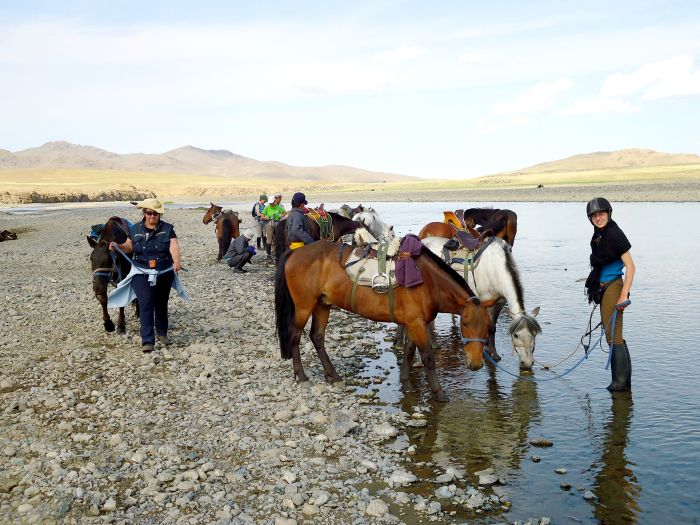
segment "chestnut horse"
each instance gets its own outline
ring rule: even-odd
[[[109,251],[109,242],[114,241],[120,244],[124,243],[128,237],[129,225],[125,219],[117,217],[111,217],[103,227],[97,240],[87,235],[88,244],[93,248],[90,255],[93,283],[93,291],[102,308],[104,329],[108,332],[115,332],[115,326],[109,315],[107,307],[107,291],[109,283],[115,285],[127,275],[131,268],[131,262],[118,254]],[[124,308],[120,307],[116,331],[121,334],[126,332]],[[139,316],[138,302],[136,300],[136,316]]]
[[[474,237],[487,236],[495,236],[504,239],[512,248],[517,231],[517,214],[511,210],[503,209],[474,208],[464,211],[463,217],[466,230]],[[430,222],[420,230],[418,237],[422,239],[429,237],[441,237],[452,238],[459,229],[450,223],[442,222]]]
[[[332,305],[356,313],[368,319],[384,322],[391,322],[389,293],[377,294],[370,287],[358,286],[351,306],[351,294],[353,284],[344,267],[353,248],[328,241],[318,241],[293,251],[285,251],[277,268],[275,283],[275,305],[277,330],[282,358],[292,359],[295,379],[299,382],[308,380],[302,366],[299,347],[302,332],[310,316],[312,320],[310,338],[322,363],[327,381],[334,382],[340,379],[325,349],[325,332]],[[400,377],[404,387],[411,388],[409,376],[415,345],[419,347],[431,391],[437,400],[445,402],[446,396],[438,381],[428,325],[440,311],[461,315],[461,333],[468,367],[474,371],[484,366],[482,352],[488,337],[489,320],[486,308],[473,293],[463,278],[427,248],[423,248],[420,255],[415,259],[424,283],[410,288],[394,287],[393,322],[405,325],[408,336]]]
[[[353,220],[333,212],[327,212],[331,219],[332,229],[331,236],[333,241],[338,241],[345,235],[353,233],[358,229],[364,227],[362,223]],[[283,219],[274,227],[273,236],[274,234],[275,257],[277,264],[279,264],[281,256],[289,246],[287,235],[287,220]],[[309,235],[316,240],[321,240],[321,232],[318,223],[306,215]]]
[[[222,212],[223,208],[210,202],[211,206],[205,213],[203,219],[204,225],[209,224],[212,220],[216,221],[216,233],[219,250],[217,256],[217,260],[221,260],[226,253],[230,245],[231,239],[237,238],[240,234],[239,225],[242,222],[239,217],[238,212],[233,211],[229,213]]]

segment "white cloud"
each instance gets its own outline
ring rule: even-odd
[[[621,98],[594,96],[592,97],[583,97],[576,100],[569,106],[559,113],[561,115],[576,115],[600,113],[619,112],[634,112],[640,109],[631,103]]]
[[[652,100],[700,94],[700,69],[696,69],[693,57],[687,56],[681,56],[644,65],[630,74],[617,73],[610,76],[606,79],[600,93],[602,97],[614,97],[629,96],[639,94],[642,100]]]
[[[571,80],[567,78],[562,78],[550,83],[539,83],[526,92],[521,94],[512,100],[499,105],[494,108],[491,113],[493,115],[504,115],[526,113],[538,113],[550,109],[555,103],[559,95],[570,88],[573,84]]]
[[[464,53],[459,56],[459,63],[476,64],[485,64],[488,62],[486,56],[482,54],[474,53]]]
[[[428,52],[423,48],[415,46],[409,46],[404,44],[395,49],[383,51],[374,55],[373,59],[378,62],[389,64],[395,64],[408,61],[424,55]]]

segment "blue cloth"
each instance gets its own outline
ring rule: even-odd
[[[602,267],[599,279],[601,283],[607,283],[613,281],[617,279],[623,275],[624,264],[621,258],[617,260],[607,264]]]
[[[134,275],[143,274],[148,276],[148,281],[151,286],[155,286],[159,275],[169,272],[173,272],[173,267],[160,271],[141,268],[132,263],[131,271],[123,280],[118,283],[117,288],[108,295],[108,308],[114,308],[125,307],[137,298],[136,292],[132,284],[132,279]],[[186,292],[177,274],[175,274],[171,285],[185,301],[189,301],[189,297]]]

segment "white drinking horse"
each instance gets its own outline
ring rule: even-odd
[[[383,222],[376,211],[372,208],[368,208],[364,211],[356,214],[352,217],[352,220],[359,222],[380,242],[387,242],[391,240],[395,237],[393,226],[390,226]]]
[[[486,245],[473,263],[477,265],[465,272],[463,259],[456,261],[454,259],[463,255],[466,251],[456,251],[445,253],[444,244],[450,240],[442,237],[428,237],[421,240],[434,253],[447,260],[451,266],[468,280],[468,284],[482,301],[497,300],[496,304],[488,309],[491,319],[489,331],[489,343],[485,348],[495,360],[500,360],[495,345],[495,327],[498,314],[502,308],[503,303],[507,303],[506,313],[512,318],[509,330],[514,350],[519,356],[521,369],[528,370],[533,367],[536,334],[541,333],[541,327],[535,318],[539,312],[538,306],[530,314],[525,310],[523,290],[518,270],[509,245],[500,238],[492,237],[486,239]]]

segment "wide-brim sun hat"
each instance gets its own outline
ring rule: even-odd
[[[163,215],[165,210],[163,204],[160,200],[151,198],[150,199],[146,199],[137,203],[137,208],[148,209],[152,210],[161,215]]]
[[[273,198],[281,198],[282,196],[282,194],[280,193],[276,193]]]

